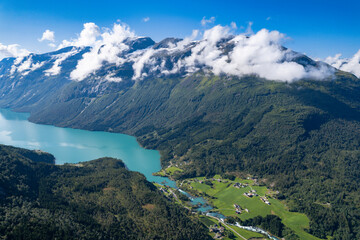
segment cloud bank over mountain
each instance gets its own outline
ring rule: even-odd
[[[350,72],[357,76],[359,79],[360,77],[360,50],[351,58],[341,58],[341,54],[337,54],[333,57],[329,57],[325,59],[325,62],[329,64],[334,67],[344,71]]]
[[[128,26],[120,24],[114,24],[113,29],[105,29],[101,34],[98,27],[93,23],[88,23],[84,24],[84,28],[79,37],[75,42],[75,46],[91,46],[92,48],[90,52],[84,54],[82,59],[78,63],[77,67],[71,74],[71,78],[75,80],[82,80],[102,67],[104,63],[113,63],[118,66],[126,61],[118,55],[122,53],[122,52],[129,49],[129,46],[124,43],[127,39],[135,37],[135,34],[130,30]]]
[[[90,23],[86,23],[83,25],[83,29],[79,35],[78,38],[69,40],[63,40],[61,44],[59,45],[58,49],[59,49],[70,46],[81,47],[88,46],[92,46],[96,43],[97,39],[100,35],[100,29],[95,23],[89,22]]]
[[[251,21],[244,33],[236,33],[237,24],[233,23],[229,26],[216,25],[211,28],[202,31],[194,30],[191,36],[181,39],[169,38],[157,43],[149,38],[138,36],[124,23],[116,23],[110,28],[101,28],[94,23],[90,22],[83,25],[83,29],[75,38],[63,41],[58,45],[57,50],[72,46],[71,50],[63,51],[49,55],[50,59],[46,64],[39,62],[33,62],[31,55],[23,57],[30,53],[16,45],[5,46],[0,44],[0,53],[16,57],[10,73],[18,72],[25,75],[44,66],[43,72],[44,76],[55,76],[60,74],[64,62],[83,51],[75,60],[75,67],[70,69],[69,79],[76,81],[82,81],[88,78],[100,78],[106,81],[121,82],[124,76],[117,74],[117,69],[132,69],[126,74],[132,74],[131,79],[137,81],[150,77],[164,77],[174,74],[185,76],[200,71],[217,75],[226,75],[239,76],[254,75],[264,79],[288,82],[304,79],[313,79],[318,80],[331,79],[335,71],[333,67],[352,72],[360,77],[360,69],[359,65],[360,51],[352,59],[340,60],[340,55],[326,59],[326,63],[312,60],[304,55],[283,47],[287,39],[286,35],[279,32],[265,29],[255,32],[251,29]],[[42,39],[51,42],[55,41],[54,32],[48,30],[43,33]]]
[[[20,47],[20,45],[16,44],[5,45],[1,43],[0,44],[0,59],[7,57],[16,57],[25,56],[29,54],[30,53],[29,51],[25,49]]]
[[[204,31],[201,38],[197,39],[199,31],[195,30],[193,35],[180,41],[171,42],[166,46],[155,49],[151,46],[147,48],[128,53],[129,47],[128,42],[140,38],[125,24],[114,24],[112,29],[107,28],[102,30],[94,23],[86,23],[78,38],[69,41],[64,40],[59,47],[72,46],[82,47],[91,46],[90,52],[84,54],[82,59],[78,63],[76,69],[70,74],[73,80],[80,81],[93,74],[105,64],[113,64],[120,66],[127,62],[132,62],[134,73],[133,79],[138,80],[147,76],[151,73],[157,73],[161,75],[173,74],[178,72],[191,73],[204,69],[210,70],[215,74],[227,74],[241,76],[253,74],[266,79],[291,82],[302,78],[322,79],[330,77],[334,71],[323,63],[318,66],[304,66],[294,61],[298,54],[281,46],[286,39],[285,35],[277,31],[271,31],[263,29],[256,33],[247,32],[242,34],[235,34],[232,27],[218,25]],[[173,60],[170,68],[166,62],[171,55],[185,53],[180,57]]]

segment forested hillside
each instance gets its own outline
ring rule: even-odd
[[[280,190],[289,202],[292,209],[307,213],[311,220],[311,233],[319,237],[336,236],[340,239],[352,239],[359,236],[359,212],[357,204],[359,186],[358,179],[360,153],[358,149],[360,141],[360,100],[358,96],[360,89],[360,81],[348,73],[338,72],[335,79],[326,81],[317,81],[305,80],[292,83],[284,83],[265,80],[250,76],[246,78],[207,76],[202,73],[184,78],[162,79],[151,79],[138,83],[123,91],[106,94],[98,98],[71,95],[75,91],[68,87],[60,93],[62,99],[45,106],[39,111],[34,111],[30,118],[34,122],[58,125],[60,126],[129,133],[137,136],[140,143],[146,147],[161,150],[163,167],[174,162],[184,164],[185,171],[177,177],[210,176],[217,173],[252,174],[264,179],[268,185]]]
[[[122,161],[116,159],[104,158],[75,165],[68,165],[58,166],[51,164],[54,159],[50,154],[26,150],[0,145],[0,234],[2,239],[207,239],[207,229],[195,219],[185,210],[170,202],[140,173],[128,171]]]

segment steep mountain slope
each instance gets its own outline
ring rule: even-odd
[[[124,165],[120,160],[105,158],[83,163],[76,166],[71,165],[57,166],[48,163],[55,159],[49,154],[36,152],[0,145],[0,233],[2,238],[7,239],[128,239],[207,239],[207,229],[178,206],[169,202],[160,192],[139,173],[126,170]]]
[[[57,51],[45,54],[33,54],[23,57],[3,59],[0,63],[0,105],[25,111],[32,111],[37,108],[41,108],[42,103],[66,101],[70,98],[88,97],[89,99],[111,93],[125,91],[139,81],[156,78],[181,78],[201,72],[208,74],[235,76],[243,76],[254,75],[264,78],[283,81],[292,81],[300,79],[330,79],[335,69],[324,63],[315,61],[303,55],[279,45],[283,35],[275,31],[270,32],[264,29],[252,36],[238,35],[232,35],[227,28],[218,26],[206,31],[202,40],[195,41],[190,38],[182,39],[167,38],[158,43],[147,37],[137,37],[125,27],[116,24],[112,33],[108,33],[92,47],[80,46],[63,48]],[[83,102],[83,107],[88,105],[88,102]]]
[[[52,53],[42,54],[41,55],[31,54],[25,57],[16,59],[12,58],[3,59],[0,63],[0,85],[1,105],[6,107],[19,106],[17,107],[28,106],[28,107],[36,105],[39,101],[47,97],[49,93],[54,92],[55,89],[59,89],[70,82],[67,76],[68,76],[70,69],[75,67],[78,60],[87,49],[78,49],[69,47]],[[52,65],[56,65],[56,61],[65,56],[67,57],[67,61],[64,65],[64,70],[55,77],[50,74],[51,73],[46,71],[52,69]]]

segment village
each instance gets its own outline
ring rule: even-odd
[[[229,175],[222,176],[218,175],[211,177],[201,177],[189,178],[178,180],[176,184],[178,188],[174,188],[167,186],[165,181],[163,185],[155,184],[162,193],[170,200],[180,204],[189,210],[195,215],[208,227],[210,235],[215,239],[229,239],[229,235],[234,234],[230,239],[278,239],[265,231],[255,226],[241,226],[236,221],[235,225],[228,222],[227,219],[238,219],[245,220],[260,216],[275,215],[279,216],[286,221],[288,219],[296,219],[296,221],[287,221],[285,225],[297,234],[303,236],[311,236],[304,230],[307,226],[307,216],[296,212],[290,212],[282,202],[277,199],[278,191],[270,189],[266,187],[263,180],[255,176],[238,177]],[[177,164],[172,164],[171,166],[158,172],[153,175],[162,176],[167,176],[171,178],[182,171]],[[202,199],[202,204],[199,203],[198,199]],[[189,199],[184,199],[186,194]]]
[[[237,178],[239,177],[229,178],[216,175],[212,177],[203,177],[189,178],[177,181],[177,188],[173,188],[164,184],[155,184],[158,188],[169,200],[177,203],[188,209],[191,213],[197,216],[209,229],[210,235],[215,239],[229,239],[229,234],[234,234],[236,239],[242,239],[239,234],[247,239],[256,238],[264,238],[277,239],[264,234],[267,232],[258,232],[259,229],[254,226],[245,227],[232,224],[227,221],[228,218],[245,220],[253,218],[257,216],[265,216],[270,214],[281,215],[287,217],[295,216],[299,218],[299,213],[290,213],[275,196],[280,192],[268,189],[264,184],[255,177]],[[172,166],[164,170],[167,174],[174,174],[182,170]],[[301,234],[307,234],[299,229],[297,232]],[[290,222],[288,226],[293,227]],[[198,199],[202,199],[201,204]]]
[[[249,177],[246,179],[225,179],[220,176],[215,176],[211,178],[202,177],[204,178],[199,178],[187,179],[179,183],[179,187],[192,194],[196,196],[208,196],[207,192],[217,191],[221,185],[221,189],[234,189],[233,194],[241,194],[247,198],[252,199],[256,202],[250,203],[254,206],[259,199],[263,203],[267,205],[271,205],[271,204],[265,192],[261,191],[261,195],[253,188],[258,188],[259,184],[258,179],[253,177]],[[245,206],[250,205],[247,202],[239,203],[234,200],[239,197],[236,197],[228,200],[234,208],[233,207],[235,215],[249,214],[250,212],[249,208]],[[217,194],[213,195],[212,199],[216,198]],[[215,206],[215,211],[217,209]],[[238,189],[239,191],[234,190]],[[261,187],[258,189],[262,189]]]

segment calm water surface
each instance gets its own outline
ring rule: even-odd
[[[154,181],[160,183],[166,180],[168,185],[175,186],[174,182],[166,178],[152,176],[152,173],[161,169],[159,152],[155,150],[148,150],[143,148],[139,145],[134,137],[122,134],[103,132],[98,132],[74,129],[35,124],[27,121],[29,114],[25,113],[16,113],[6,109],[0,109],[0,143],[29,149],[39,149],[50,153],[54,155],[56,159],[56,164],[75,163],[92,160],[102,157],[112,157],[122,159],[130,170],[138,171],[144,174],[149,181]]]

